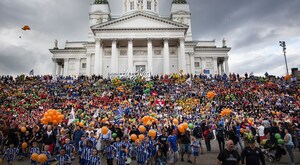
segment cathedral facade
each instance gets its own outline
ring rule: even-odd
[[[55,47],[49,50],[53,55],[52,59],[53,63],[52,76],[66,75],[101,75],[107,77],[113,73],[124,73],[147,72],[153,75],[171,74],[180,72],[192,74],[229,74],[228,59],[228,53],[231,48],[226,46],[226,42],[224,39],[222,46],[216,47],[215,40],[207,41],[194,41],[192,37],[191,20],[191,14],[187,0],[173,0],[171,6],[171,11],[169,16],[165,17],[160,16],[159,11],[159,0],[122,0],[123,12],[120,17],[112,17],[110,7],[107,0],[97,0],[91,5],[89,14],[90,26],[90,30],[87,41],[77,42],[72,42],[66,41],[64,49],[59,49],[56,42]]]

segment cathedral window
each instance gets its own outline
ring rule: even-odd
[[[151,10],[151,1],[147,1],[147,9],[150,10]]]
[[[132,0],[130,3],[130,10],[133,10],[134,8],[134,2]]]
[[[82,69],[86,69],[86,63],[82,63]]]
[[[200,62],[195,62],[194,64],[195,68],[199,68],[200,66]]]

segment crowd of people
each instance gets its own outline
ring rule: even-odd
[[[55,163],[60,165],[77,163],[81,165],[97,165],[102,163],[124,165],[129,163],[162,165],[167,164],[178,164],[183,161],[199,165],[199,160],[205,162],[205,152],[211,152],[211,140],[217,140],[220,154],[217,158],[219,164],[238,164],[239,162],[249,164],[265,164],[263,152],[257,146],[266,140],[284,147],[289,156],[290,165],[295,163],[292,151],[300,147],[300,94],[300,83],[282,78],[269,77],[261,78],[242,76],[234,74],[219,76],[189,75],[174,74],[162,76],[153,76],[148,79],[138,76],[134,79],[124,78],[105,79],[100,76],[58,77],[54,80],[51,76],[28,76],[22,75],[15,78],[11,76],[0,76],[0,151],[6,161],[11,165],[15,161],[26,161],[25,156],[30,158],[30,164],[39,164],[38,160],[34,158],[33,154],[47,154],[47,162],[40,163],[45,165]],[[56,109],[64,115],[63,122],[44,124],[41,120],[48,109]],[[224,114],[220,112],[225,109],[230,109],[230,113]],[[216,95],[212,97],[206,96],[208,92],[212,92]],[[278,142],[278,138],[282,139],[283,143]],[[276,137],[278,133],[281,137]]]

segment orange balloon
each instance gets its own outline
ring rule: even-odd
[[[38,154],[37,153],[33,153],[31,156],[31,159],[35,161],[39,160],[38,159]]]
[[[137,141],[137,135],[135,134],[131,134],[130,138],[131,136],[131,140],[135,141],[136,139]]]
[[[43,163],[47,161],[47,156],[45,154],[42,154],[38,155],[37,161],[40,163]]]
[[[28,144],[25,142],[23,142],[21,146],[22,146],[23,149],[27,148]]]
[[[21,132],[26,132],[26,127],[21,127]]]
[[[207,98],[209,99],[213,99],[215,95],[215,93],[211,91],[207,92]]]
[[[145,136],[142,134],[141,133],[138,137],[138,139],[142,141],[143,139],[144,141]]]
[[[154,138],[156,135],[156,131],[152,129],[151,130],[150,129],[148,133],[149,135],[150,136]]]
[[[143,133],[146,131],[146,128],[142,125],[139,126],[139,130],[142,134]]]
[[[182,126],[184,125],[179,125],[178,128],[179,132],[184,133],[185,131],[184,127]]]
[[[82,127],[86,126],[83,124],[85,123],[80,122],[79,121],[79,126]]]
[[[173,124],[178,125],[178,119],[174,118],[173,120]]]
[[[58,124],[58,121],[57,120],[53,120],[52,122],[54,125]]]
[[[108,128],[105,126],[103,126],[101,130],[102,134],[107,134],[108,132]]]
[[[3,159],[1,157],[0,159],[0,164],[4,163],[3,162]]]
[[[188,128],[188,124],[185,122],[183,123],[182,124],[183,128],[186,130]]]

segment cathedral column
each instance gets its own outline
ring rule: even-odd
[[[77,76],[77,78],[80,74],[80,69],[81,67],[80,62],[81,58],[76,58],[75,60],[75,64],[76,72],[75,72]]]
[[[56,59],[52,58],[52,79],[55,80],[56,80],[56,70],[57,64]]]
[[[180,38],[179,41],[180,39],[180,58],[179,58],[181,62],[181,68],[180,68],[183,72],[184,74],[187,73],[186,68],[186,62],[185,47],[184,38]]]
[[[63,73],[64,71],[63,75],[65,76],[68,76],[68,70],[69,58],[64,58],[64,70]]]
[[[201,57],[201,63],[202,61],[201,67],[203,75],[204,73],[204,69],[206,69],[206,57]]]
[[[111,61],[111,71],[109,72],[113,73],[117,73],[118,60],[117,57],[117,46],[116,48],[117,41],[118,40],[114,39],[112,41],[112,46],[111,50],[112,48],[111,54],[112,52]]]
[[[99,75],[100,73],[100,55],[101,57],[100,52],[100,45],[101,47],[100,43],[100,39],[95,39],[95,54],[94,69],[94,73],[95,75]],[[102,64],[102,59],[101,62]]]
[[[134,72],[133,63],[133,39],[131,38],[129,39],[128,40],[128,53],[127,51],[128,57],[128,72],[132,73]]]
[[[87,56],[86,61],[86,75],[89,76],[91,75],[91,54],[89,53],[85,56]]]
[[[213,75],[219,74],[218,73],[217,61],[217,57],[213,57],[213,64],[214,74]]]
[[[153,50],[152,39],[150,38],[147,39],[148,42],[147,47],[148,53],[147,57],[148,65],[148,71],[151,73],[149,74],[153,74]]]
[[[195,66],[194,63],[195,65],[194,57],[194,53],[189,53],[190,57],[191,69],[191,74],[195,75]]]
[[[60,66],[58,62],[57,65],[57,75],[60,76],[61,74],[61,70],[62,66],[61,65]]]
[[[168,38],[164,38],[163,41],[164,39],[164,47],[163,62],[163,74],[165,74],[169,75],[170,73],[170,64],[169,49],[169,45]]]
[[[225,72],[228,77],[229,74],[229,70],[228,61],[228,57],[225,57],[225,69],[224,74]]]

